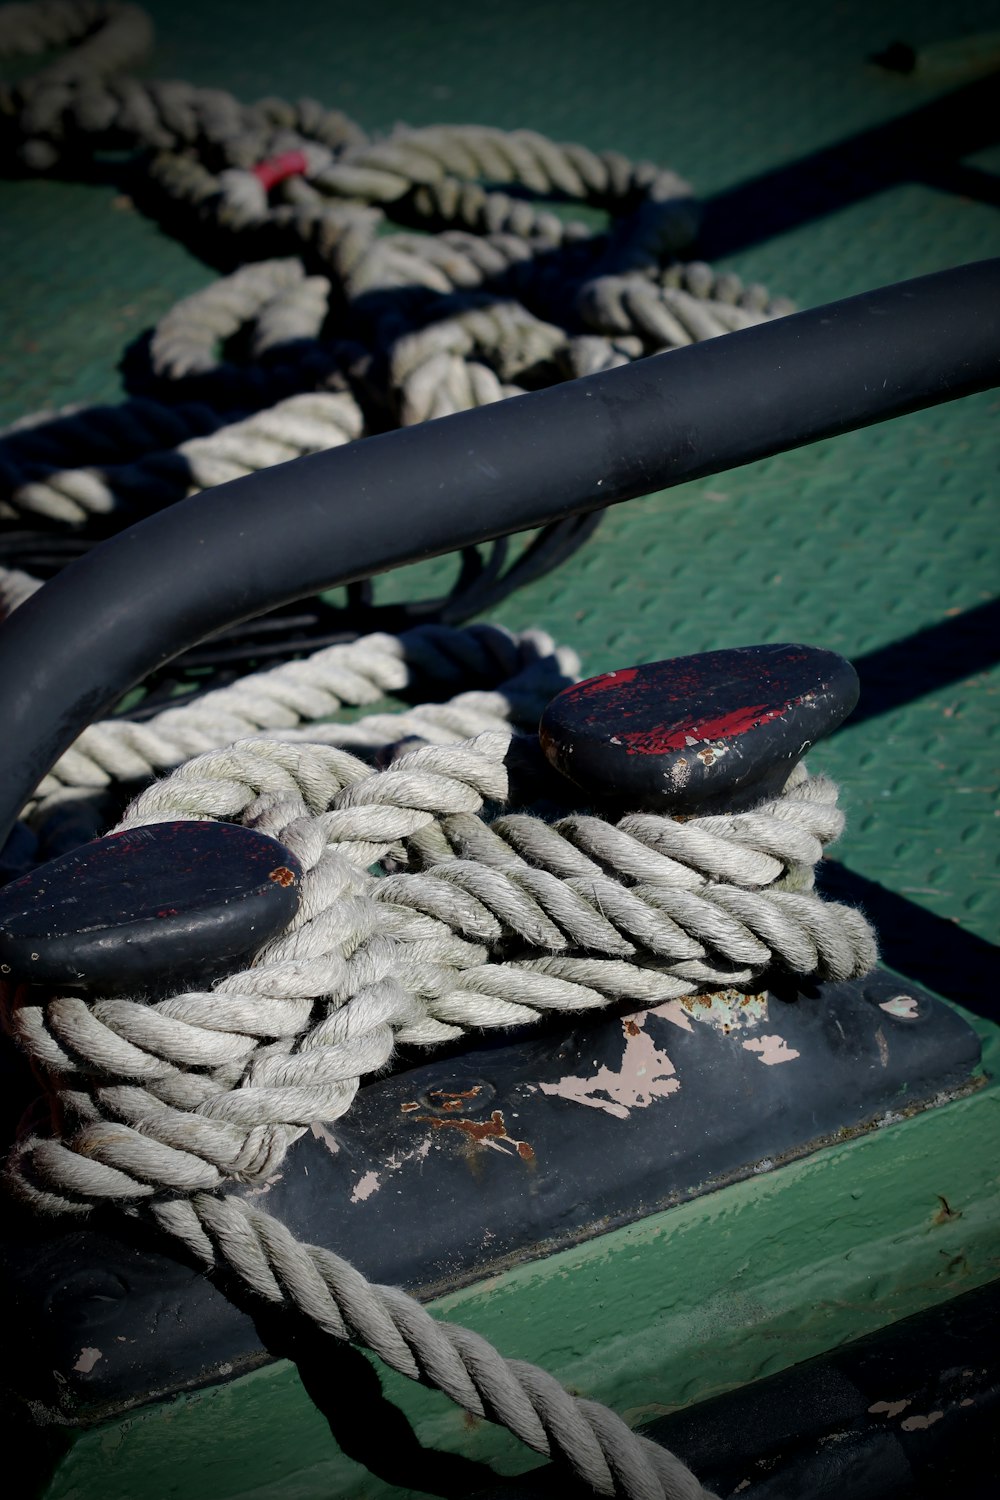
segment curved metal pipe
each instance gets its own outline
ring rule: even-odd
[[[35,785],[79,733],[149,672],[219,629],[279,605],[395,566],[665,488],[1000,383],[1000,260],[991,260],[888,287],[607,372],[267,469],[179,503],[101,544],[50,582],[0,629],[0,722],[3,726],[0,844]]]

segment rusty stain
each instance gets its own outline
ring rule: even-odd
[[[508,1134],[503,1114],[499,1109],[495,1109],[488,1120],[482,1121],[463,1119],[442,1119],[436,1116],[419,1116],[419,1122],[428,1124],[434,1129],[454,1129],[462,1132],[473,1145],[486,1147],[510,1154],[500,1142],[505,1142],[512,1146],[520,1158],[525,1161],[533,1161],[535,1157],[534,1149],[528,1142],[515,1139]]]
[[[756,1026],[768,1018],[768,995],[766,991],[749,994],[733,988],[715,992],[686,996],[676,1002],[672,1002],[700,1021],[706,1022],[725,1034],[729,1034],[734,1030],[748,1029]]]
[[[274,883],[284,888],[288,887],[295,883],[296,876],[293,871],[284,866],[279,866],[269,872],[268,879]]]
[[[90,1373],[103,1356],[102,1350],[91,1347],[83,1347],[73,1367],[74,1371],[82,1373]]]
[[[400,1104],[400,1111],[406,1113],[410,1113],[420,1108],[420,1105],[418,1101],[406,1101]]]
[[[791,1061],[801,1056],[799,1051],[789,1047],[785,1039],[777,1034],[769,1034],[742,1042],[743,1049],[756,1053],[763,1065],[770,1066]]]
[[[637,1021],[632,1017],[625,1017],[623,1024],[626,1035],[634,1037],[640,1035],[641,1027]]]
[[[465,1091],[450,1092],[443,1089],[437,1088],[428,1091],[427,1100],[431,1107],[449,1112],[461,1112],[465,1106],[465,1102],[476,1098],[482,1091],[482,1085],[476,1085]]]
[[[940,1225],[962,1217],[962,1210],[953,1210],[944,1196],[940,1194],[936,1194],[942,1207],[934,1214],[934,1222]]]

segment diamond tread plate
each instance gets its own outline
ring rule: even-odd
[[[889,913],[887,952],[897,966],[930,946],[951,955],[950,931],[990,940],[997,930],[997,675],[989,651],[997,568],[997,393],[990,393],[629,504],[608,515],[594,542],[556,573],[514,596],[497,613],[512,628],[538,623],[580,650],[587,671],[738,644],[800,639],[838,650],[858,662],[867,688],[857,717],[811,759],[843,782],[850,826],[837,855],[851,870],[915,904]],[[344,108],[370,129],[469,119],[537,130],[670,163],[710,198],[970,86],[1000,60],[1000,15],[988,0],[961,0],[948,8],[897,0],[809,8],[781,0],[696,7],[628,0],[617,4],[511,0],[501,9],[440,0],[424,10],[395,0],[371,9],[302,0],[279,26],[273,7],[235,0],[151,4],[159,36],[152,72],[230,88],[242,96],[311,94]],[[3,183],[0,228],[7,335],[0,353],[0,417],[11,419],[43,405],[116,398],[122,349],[179,297],[215,275],[120,201],[113,184]],[[756,242],[751,221],[725,264],[807,305],[1000,252],[995,184],[1000,152],[984,140],[964,160],[994,192],[971,196],[902,180]],[[866,60],[897,37],[913,44],[924,61],[910,77],[886,73]],[[950,974],[943,957],[937,987],[970,1001],[980,980]],[[403,572],[388,583],[396,597],[446,568],[441,563]]]

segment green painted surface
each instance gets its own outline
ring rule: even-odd
[[[905,972],[939,942],[919,911],[983,941],[998,931],[996,668],[962,671],[963,651],[983,646],[972,614],[997,592],[997,393],[992,393],[633,503],[608,515],[594,543],[559,571],[510,599],[495,616],[514,629],[537,623],[579,649],[590,671],[687,651],[799,637],[859,659],[928,629],[959,628],[953,679],[847,728],[811,758],[842,781],[850,826],[837,854],[852,868],[916,904],[894,940],[893,961]],[[347,109],[368,128],[474,119],[652,157],[676,167],[708,196],[909,111],[973,80],[998,46],[994,0],[957,0],[948,8],[906,0],[844,0],[824,8],[777,0],[684,7],[661,0],[510,0],[502,9],[438,0],[422,9],[394,0],[372,7],[302,0],[278,22],[274,7],[229,0],[152,4],[161,38],[151,72],[229,87],[244,97],[311,94]],[[639,1419],[764,1374],[998,1274],[998,1091],[994,1084],[977,1095],[466,1291],[438,1306]],[[120,201],[113,186],[31,182],[0,185],[4,336],[0,349],[0,421],[70,401],[115,400],[122,391],[115,368],[125,346],[183,294],[208,283],[215,274]],[[63,1463],[47,1499],[324,1500],[386,1492],[338,1452],[292,1369],[280,1365],[81,1436]],[[736,253],[726,264],[808,305],[1000,251],[998,217],[991,204],[909,182]],[[493,1429],[468,1425],[443,1400],[390,1378],[385,1383],[429,1442],[515,1470],[526,1457]],[[878,71],[865,58],[897,36],[926,49],[927,66],[908,79]],[[974,986],[962,947],[941,988],[989,1011],[994,993]],[[450,570],[442,561],[383,580],[384,597],[402,597]],[[1000,169],[995,146],[968,161],[988,173]],[[988,1057],[995,1072],[999,1034],[982,1022]],[[940,1193],[961,1216],[939,1222]],[[988,32],[980,47],[947,45]]]
[[[985,1063],[995,1080],[973,1095],[843,1144],[456,1293],[432,1304],[437,1315],[471,1326],[500,1345],[508,1356],[540,1361],[575,1391],[608,1402],[635,1424],[789,1366],[1000,1275],[1000,1037],[985,1026]],[[307,1398],[294,1368],[282,1362],[222,1386],[160,1404],[80,1437],[63,1463],[44,1500],[171,1500],[356,1500],[420,1492],[388,1488],[338,1451],[325,1419]],[[519,1473],[537,1461],[519,1443],[490,1425],[471,1421],[441,1396],[383,1374],[384,1393],[407,1415],[423,1444],[488,1462],[503,1473]]]

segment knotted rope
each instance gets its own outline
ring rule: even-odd
[[[46,995],[26,987],[7,999],[5,1025],[51,1080],[60,1131],[19,1141],[8,1168],[12,1188],[41,1212],[81,1214],[109,1202],[164,1229],[204,1263],[271,1302],[296,1308],[327,1332],[371,1348],[400,1373],[433,1382],[469,1412],[501,1421],[537,1451],[562,1457],[598,1494],[690,1498],[706,1493],[677,1459],[629,1430],[605,1408],[571,1397],[543,1371],[503,1358],[474,1333],[436,1321],[400,1290],[372,1285],[328,1249],[298,1244],[278,1222],[229,1188],[270,1177],[309,1123],[341,1117],[365,1076],[386,1066],[397,1042],[430,1046],[476,1028],[521,1024],[546,1012],[591,1010],[623,999],[642,1006],[713,988],[756,984],[770,968],[839,979],[864,973],[875,959],[872,935],[858,912],[820,901],[811,890],[811,866],[843,824],[832,785],[798,770],[781,796],[749,813],[686,820],[637,813],[614,822],[580,813],[549,824],[525,812],[488,816],[512,794],[510,763],[522,782],[533,774],[531,746],[507,731],[454,744],[421,746],[380,771],[333,746],[252,739],[194,758],[138,796],[121,827],[179,818],[235,818],[283,840],[306,870],[297,918],[246,969],[205,990],[156,999]],[[379,860],[396,873],[371,874]]]
[[[638,1500],[692,1500],[706,1493],[679,1460],[533,1366],[506,1360],[473,1332],[434,1319],[401,1290],[372,1285],[329,1249],[301,1244],[238,1189],[269,1178],[310,1123],[340,1118],[365,1077],[388,1065],[396,1043],[431,1046],[467,1032],[626,1002],[642,1006],[726,986],[758,986],[771,969],[840,980],[864,973],[875,960],[873,937],[859,913],[817,899],[811,870],[843,824],[831,783],[796,770],[782,794],[749,813],[678,820],[638,812],[615,820],[577,811],[546,821],[530,810],[541,770],[535,745],[520,735],[577,664],[543,635],[425,627],[400,637],[372,636],[248,678],[140,724],[118,719],[90,727],[36,791],[36,821],[69,799],[171,769],[139,795],[121,827],[177,818],[235,818],[283,840],[305,869],[297,918],[245,968],[206,989],[157,998],[65,995],[5,987],[4,1024],[50,1081],[54,1129],[19,1140],[7,1168],[12,1189],[42,1213],[83,1215],[107,1203],[170,1234],[209,1270],[376,1352],[397,1372],[434,1384],[470,1413],[502,1422],[537,1452],[562,1458],[595,1492]],[[697,220],[689,189],[670,171],[525,132],[436,126],[372,142],[344,116],[312,101],[240,103],[224,92],[124,76],[150,50],[151,26],[137,7],[92,0],[47,0],[0,8],[0,55],[72,48],[24,83],[0,86],[0,133],[27,171],[63,170],[103,149],[136,151],[146,197],[251,263],[178,305],[159,323],[149,350],[154,398],[29,420],[5,435],[0,515],[70,528],[120,520],[270,463],[720,334],[787,311],[790,305],[697,262],[679,264]],[[451,699],[346,725],[316,723],[346,706],[371,703],[428,675],[446,683]],[[610,226],[599,232],[503,188],[603,210]],[[16,609],[38,581],[14,569],[0,577],[0,608]],[[343,746],[379,750],[380,769]],[[234,340],[250,349],[250,364],[233,362]]]
[[[117,408],[54,414],[8,433],[0,447],[0,517],[78,528],[128,519],[224,480],[392,426],[422,421],[737,329],[790,311],[792,304],[699,262],[677,261],[691,244],[699,216],[689,186],[668,169],[575,144],[557,144],[530,130],[505,132],[484,126],[401,128],[374,142],[346,117],[310,101],[244,104],[222,91],[125,75],[152,47],[152,25],[137,7],[94,0],[39,0],[0,8],[0,56],[71,49],[17,84],[0,84],[0,148],[26,172],[73,171],[99,151],[132,151],[132,195],[167,221],[228,246],[233,262],[250,261],[165,314],[148,346],[150,394]],[[605,230],[565,216],[571,203],[608,216]]]

